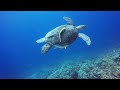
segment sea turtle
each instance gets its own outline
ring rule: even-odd
[[[90,38],[86,35],[82,33],[79,33],[78,31],[85,28],[87,26],[85,25],[74,26],[74,24],[71,18],[63,16],[65,17],[62,18],[68,22],[66,23],[68,24],[59,26],[52,30],[47,33],[45,37],[41,38],[36,41],[37,43],[41,43],[45,42],[45,43],[42,47],[41,53],[44,54],[46,54],[53,46],[59,48],[65,48],[74,42],[77,38],[78,37],[82,38],[87,44],[88,45],[92,44],[91,43],[91,42]]]

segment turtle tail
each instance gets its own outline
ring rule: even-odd
[[[46,44],[42,46],[42,48],[41,53],[44,54],[45,54],[51,49],[52,45],[47,43]]]

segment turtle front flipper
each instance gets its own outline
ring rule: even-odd
[[[52,45],[48,43],[46,43],[46,44],[42,46],[41,53],[44,54],[45,54],[51,49]]]
[[[46,42],[46,40],[43,36],[43,38],[41,38],[35,41],[38,43]]]
[[[68,25],[73,25],[73,22],[71,18],[67,17],[64,16],[63,19],[67,21]]]
[[[87,44],[87,45],[91,45],[91,42],[90,37],[82,33],[78,33],[80,34],[78,36],[84,40]]]

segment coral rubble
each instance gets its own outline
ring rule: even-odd
[[[76,62],[72,61],[74,62],[68,62],[68,61],[62,65],[53,72],[46,78],[49,79],[120,79],[120,49],[116,49],[116,50],[111,51],[101,56],[96,59],[92,60],[87,60]]]

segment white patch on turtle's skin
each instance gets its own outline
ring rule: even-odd
[[[61,43],[61,34],[65,29],[65,27],[64,27],[60,30],[59,34],[59,38]]]
[[[62,48],[60,49],[65,48],[65,49],[70,45],[59,46],[61,45],[53,45],[57,48]]]
[[[45,36],[47,38],[53,36],[57,34],[59,30],[65,26],[67,25],[62,25],[60,26],[59,26],[48,32]]]

